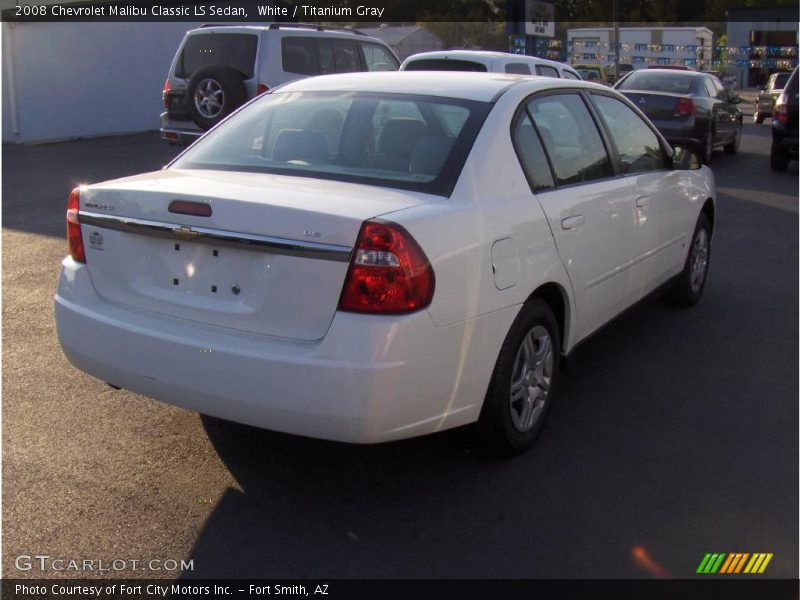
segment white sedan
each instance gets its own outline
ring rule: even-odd
[[[255,99],[202,138],[161,171],[80,187],[70,194],[67,215],[70,254],[63,261],[55,303],[58,337],[67,357],[79,369],[110,384],[209,415],[279,431],[346,442],[373,443],[420,435],[472,423],[490,448],[518,452],[533,443],[558,392],[561,359],[582,340],[638,300],[668,283],[675,301],[688,306],[698,302],[706,281],[715,216],[713,175],[689,151],[672,150],[645,117],[623,96],[605,86],[577,81],[486,73],[394,72],[324,76],[298,81]]]

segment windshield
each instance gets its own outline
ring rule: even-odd
[[[491,106],[487,103],[457,99],[413,95],[357,92],[287,92],[264,95],[189,148],[171,167],[183,169],[205,169],[270,173],[331,179],[407,189],[448,196],[453,188],[480,127]]]
[[[621,81],[617,89],[624,90],[642,90],[673,93],[684,94],[688,94],[691,89],[694,76],[689,74],[645,71],[632,72],[628,77]]]

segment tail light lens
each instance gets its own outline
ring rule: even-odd
[[[165,109],[169,110],[170,106],[169,105],[169,99],[168,94],[171,89],[169,79],[168,77],[165,81],[162,93],[162,98],[163,104]]]
[[[269,87],[266,84],[262,83],[258,83],[256,91],[256,95],[259,95],[269,91]]]
[[[675,116],[694,116],[696,113],[696,108],[694,103],[691,98],[679,98],[676,103],[674,109]]]
[[[774,120],[785,125],[788,120],[788,110],[786,104],[777,104],[774,109],[775,117],[774,115]]]
[[[434,293],[435,281],[433,270],[425,254],[410,234],[402,227],[394,223],[378,220],[369,220],[362,225],[351,261],[339,303],[339,310],[366,313],[393,314],[409,313],[428,307]]]
[[[69,252],[71,257],[78,262],[85,263],[86,260],[78,214],[79,210],[80,189],[76,187],[69,195],[66,217],[67,221],[67,233]]]

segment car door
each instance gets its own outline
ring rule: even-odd
[[[634,302],[680,271],[686,251],[687,237],[691,233],[693,213],[681,172],[672,170],[671,161],[653,128],[633,109],[620,99],[593,91],[591,98],[618,158],[619,173],[630,187],[633,199],[634,221],[632,240],[633,255],[629,278],[630,294],[628,302]]]
[[[714,101],[715,121],[715,141],[721,142],[729,140],[734,134],[735,129],[736,113],[735,105],[730,102],[730,97],[727,91],[717,79],[713,77],[708,77],[716,92]]]
[[[576,333],[579,339],[589,334],[622,310],[629,295],[629,277],[628,266],[632,257],[632,237],[634,226],[633,201],[630,187],[626,181],[615,177],[606,145],[582,95],[576,91],[539,94],[526,101],[520,120],[528,119],[532,125],[529,133],[541,141],[547,167],[552,175],[553,186],[535,190],[536,196],[547,218],[559,256],[569,276],[573,289],[576,308]],[[534,167],[528,163],[525,169],[529,173]],[[542,173],[541,161],[536,169]]]

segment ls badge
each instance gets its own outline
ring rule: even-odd
[[[99,231],[94,231],[89,235],[90,248],[97,250],[103,250],[103,246],[104,240],[103,236]]]

